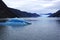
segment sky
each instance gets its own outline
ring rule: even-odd
[[[3,0],[7,6],[13,8],[18,9],[22,11],[27,11],[28,12],[41,14],[43,13],[44,14],[49,13],[53,13],[60,9],[60,0]]]

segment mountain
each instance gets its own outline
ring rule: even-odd
[[[29,13],[24,11],[20,11],[20,10],[7,7],[7,5],[1,0],[0,1],[0,18],[8,18],[21,17],[36,17],[41,16],[35,13]]]
[[[47,15],[51,15],[53,13],[47,13],[49,14],[44,14]]]
[[[60,17],[60,10],[57,11],[57,12],[50,15],[49,17]]]
[[[8,8],[6,4],[1,0],[0,1],[0,18],[8,18],[19,17],[17,15],[10,10]]]
[[[10,10],[14,13],[20,17],[38,17],[41,16],[35,13],[30,13],[23,11],[21,11],[17,9],[9,8],[9,10]]]

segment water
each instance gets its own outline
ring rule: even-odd
[[[26,20],[28,20],[26,21],[33,23],[30,25],[20,27],[22,26],[17,27],[19,26],[16,27],[14,26],[9,26],[1,25],[0,28],[0,40],[60,40],[60,18],[23,18]]]

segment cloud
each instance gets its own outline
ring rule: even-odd
[[[3,0],[8,6],[14,8],[19,9],[23,11],[33,12],[40,13],[46,13],[53,12],[51,13],[55,12],[55,11],[60,9],[60,4],[59,6],[60,0]]]

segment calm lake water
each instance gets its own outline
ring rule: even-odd
[[[0,40],[60,40],[60,18],[25,18],[23,19],[29,22],[31,22],[31,25],[21,26],[9,26],[1,25],[0,28]],[[19,17],[19,19],[20,19],[20,18]]]

